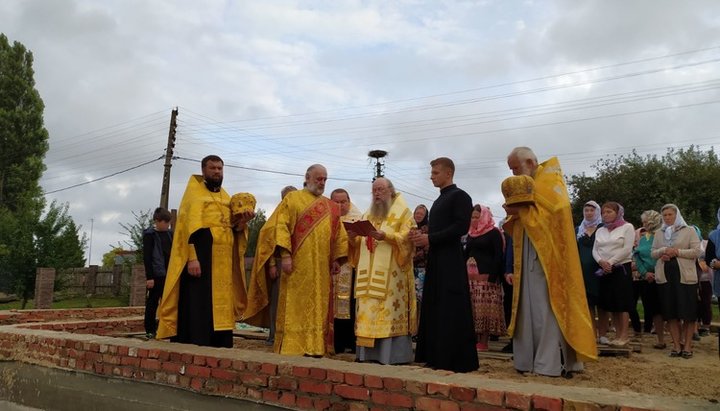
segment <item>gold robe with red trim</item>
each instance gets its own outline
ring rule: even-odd
[[[289,274],[282,272],[276,324],[276,333],[274,347],[275,352],[292,355],[324,355],[332,351],[331,324],[331,266],[333,260],[348,256],[348,243],[346,231],[340,222],[338,205],[325,197],[315,195],[306,189],[288,193],[276,210],[277,218],[275,233],[275,239],[277,246],[291,253],[293,262],[293,269]]]

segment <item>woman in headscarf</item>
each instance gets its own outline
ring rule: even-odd
[[[710,271],[710,280],[712,284],[712,293],[710,297],[712,302],[713,296],[720,297],[720,207],[717,212],[717,216],[718,224],[716,228],[709,233],[706,245],[704,259]]]
[[[504,279],[504,270],[505,266],[503,233],[494,225],[492,213],[487,206],[475,205],[472,212],[465,253],[468,269],[468,278],[473,309],[474,324],[477,337],[477,349],[481,351],[487,351],[489,336],[494,335],[500,336],[506,334],[503,306],[501,283]]]
[[[413,258],[414,276],[415,282],[416,296],[418,311],[421,305],[423,288],[427,258],[428,246],[420,246],[415,248],[415,252]],[[428,232],[429,213],[427,207],[421,203],[414,209],[414,219],[417,225],[417,229],[424,233]]]
[[[596,271],[600,268],[592,254],[593,246],[595,242],[595,235],[597,228],[602,227],[601,209],[597,202],[590,200],[583,205],[583,219],[577,230],[577,243],[583,275],[587,300],[593,324],[593,328],[597,337],[597,319],[598,315],[597,308],[599,286],[598,284],[599,280]]]
[[[713,272],[712,285],[713,283],[713,293],[716,297],[720,297],[720,207],[717,212],[717,216],[718,224],[715,230],[711,231],[708,236],[708,241],[706,246],[705,259],[707,265]]]
[[[601,209],[602,218],[604,225],[596,230],[596,238],[593,250],[593,256],[601,268],[596,272],[599,277],[599,298],[598,305],[601,310],[612,313],[612,321],[616,331],[616,338],[607,344],[617,346],[624,346],[629,342],[628,333],[629,312],[632,308],[633,294],[631,259],[635,236],[634,227],[624,220],[624,208],[616,202],[605,202]],[[603,344],[607,339],[608,323],[602,320],[598,325],[598,330]]]
[[[677,206],[673,204],[668,204],[662,207],[661,212],[663,222],[653,241],[651,255],[658,260],[655,269],[655,279],[659,289],[660,301],[662,316],[668,323],[669,331],[673,340],[673,349],[670,354],[671,357],[691,358],[693,356],[692,341],[697,315],[698,278],[696,266],[696,262],[702,252],[700,240],[696,231],[693,227],[689,227],[683,218]]]
[[[653,347],[657,349],[665,349],[666,345],[664,341],[664,322],[660,310],[658,288],[655,278],[655,269],[657,260],[651,256],[651,251],[656,231],[660,228],[662,221],[661,214],[654,210],[646,210],[640,216],[643,226],[639,231],[639,235],[633,257],[639,276],[639,280],[643,285],[642,301],[645,319],[645,330],[648,331],[651,322],[655,329],[657,337],[657,342]]]

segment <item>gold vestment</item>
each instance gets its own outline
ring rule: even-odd
[[[592,323],[585,293],[585,289],[577,246],[568,193],[558,160],[554,157],[539,165],[534,177],[534,191],[527,202],[519,203],[519,214],[511,216],[504,226],[513,238],[514,265],[512,318],[508,330],[508,334],[513,335],[516,322],[522,273],[523,235],[526,233],[535,248],[547,281],[550,304],[563,336],[567,342],[576,352],[580,361],[597,360],[597,350]]]

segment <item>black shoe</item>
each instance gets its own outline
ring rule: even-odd
[[[501,349],[501,352],[506,353],[512,353],[513,351],[513,343],[511,342],[507,344]]]

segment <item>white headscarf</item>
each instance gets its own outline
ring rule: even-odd
[[[667,225],[664,220],[662,225],[660,229],[664,232],[665,243],[672,244],[673,234],[683,227],[687,226],[687,224],[683,218],[678,207],[673,204],[666,204],[661,208],[661,212],[668,208],[673,208],[676,212],[675,222],[671,225]]]
[[[583,205],[583,211],[586,206],[591,206],[595,208],[595,215],[592,220],[588,220],[584,218],[578,227],[577,232],[577,237],[578,239],[582,237],[587,229],[593,227],[597,227],[602,221],[601,208],[596,201],[590,200]]]

